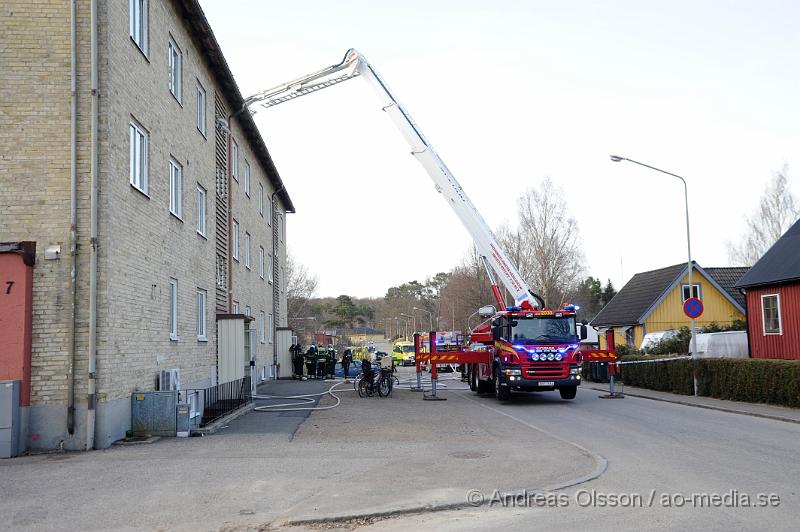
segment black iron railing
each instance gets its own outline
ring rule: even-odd
[[[244,378],[203,389],[191,389],[183,390],[188,394],[197,393],[199,401],[198,407],[202,409],[200,413],[201,418],[200,427],[204,426],[247,404],[252,402],[251,389],[251,376],[245,376]]]

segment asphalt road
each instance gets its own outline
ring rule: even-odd
[[[800,464],[797,453],[800,440],[800,425],[631,397],[618,400],[599,400],[598,392],[583,387],[574,401],[562,401],[557,393],[518,394],[511,403],[499,403],[493,398],[460,391],[444,392],[451,401],[470,402],[478,415],[507,417],[509,428],[531,426],[580,445],[608,459],[608,469],[599,479],[561,492],[542,503],[529,496],[532,503],[526,505],[524,496],[517,499],[522,505],[495,503],[490,507],[396,518],[373,523],[368,529],[486,530],[507,528],[526,529],[550,527],[571,530],[703,529],[708,530],[796,530],[800,512]],[[768,496],[766,508],[743,507],[745,494],[753,501],[761,494]],[[559,449],[519,449],[519,453],[539,452],[558,453]],[[494,493],[484,493],[485,501],[492,500]],[[735,499],[739,507],[729,507]]]

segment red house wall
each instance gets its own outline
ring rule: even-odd
[[[789,359],[800,360],[800,282],[793,283],[764,288],[750,289],[746,293],[748,317],[748,330],[751,353],[752,358]],[[761,303],[761,295],[779,294],[782,335],[763,335],[763,317]]]

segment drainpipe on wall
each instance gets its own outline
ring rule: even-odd
[[[86,450],[94,449],[95,444],[96,392],[97,310],[97,268],[98,242],[98,94],[98,46],[97,23],[97,0],[91,0],[91,147],[90,151],[91,163],[91,201],[90,214],[91,236],[89,306],[89,340],[86,444]]]
[[[275,297],[276,293],[279,295],[280,291],[280,262],[278,256],[278,247],[277,243],[280,236],[280,230],[277,225],[278,215],[274,201],[275,196],[284,190],[285,185],[281,185],[281,187],[273,192],[270,197],[270,207],[272,212],[273,236],[272,241],[273,255],[273,266],[276,262],[279,265],[277,271],[273,271],[273,291],[272,298],[273,314],[272,334],[273,342],[272,346],[273,350],[273,374],[274,380],[278,380],[277,361],[277,349],[278,341],[277,336],[279,297]]]
[[[75,426],[75,333],[76,329],[77,253],[77,75],[76,0],[72,0],[70,6],[71,22],[70,35],[71,57],[71,119],[70,142],[70,272],[70,311],[68,357],[69,362],[68,373],[68,410],[67,427],[69,435],[73,435]]]

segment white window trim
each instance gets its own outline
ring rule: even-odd
[[[263,247],[264,246],[259,246],[259,275],[262,280],[264,279],[264,273],[265,267],[264,263],[265,259],[265,251]]]
[[[207,134],[207,94],[203,86],[197,80],[196,103],[196,119],[198,132],[199,131],[205,138]]]
[[[274,281],[274,266],[273,257],[271,253],[268,256],[268,281],[271,285]]]
[[[771,294],[767,294],[761,295],[761,306],[762,328],[762,332],[763,336],[782,336],[782,321],[780,299],[780,293],[773,293]],[[766,327],[766,319],[764,303],[764,298],[775,297],[776,299],[776,306],[778,322],[778,332],[767,332]]]
[[[269,312],[269,344],[273,344],[274,340],[274,321],[273,314]]]
[[[264,189],[263,184],[260,183],[258,184],[259,188],[258,198],[259,208],[259,213],[263,218],[264,214]]]
[[[245,165],[244,170],[244,190],[245,194],[249,199],[251,195],[250,190],[250,186],[251,168],[249,163],[246,158],[244,161]]]
[[[285,290],[285,271],[283,267],[280,267],[279,278],[279,289],[281,293]]]
[[[235,261],[239,262],[239,226],[238,222],[234,218],[233,222],[232,233],[232,257]]]
[[[197,287],[196,296],[196,315],[197,341],[206,342],[208,341],[207,334],[207,291]]]
[[[268,225],[270,226],[272,225],[272,221],[274,210],[274,202],[272,197],[271,194],[268,202],[268,206],[269,210],[267,220]]]
[[[702,301],[702,287],[700,283],[692,283],[693,287],[695,287],[698,289],[696,290],[698,297],[698,299]],[[681,284],[681,296],[683,301],[685,302],[687,298],[684,298],[684,294],[690,285],[687,284]],[[695,290],[691,290],[690,293],[692,296]]]
[[[199,184],[197,186],[196,200],[197,204],[197,220],[196,229],[198,234],[207,239],[207,190]]]
[[[170,213],[180,220],[182,221],[183,186],[182,179],[183,175],[182,170],[182,165],[172,156],[169,161],[169,183]],[[177,179],[177,187],[175,182]]]
[[[168,87],[170,92],[180,104],[182,100],[182,53],[181,49],[171,36],[168,45]]]
[[[260,343],[262,344],[266,343],[265,330],[266,326],[265,315],[265,311],[260,311],[259,317],[260,335]]]
[[[142,0],[141,11],[137,13],[139,6],[139,0],[129,0],[129,34],[132,40],[146,57],[148,50],[148,26],[149,0]],[[137,20],[141,23],[138,28],[136,24]],[[141,35],[137,34],[141,31]]]
[[[238,144],[232,140],[231,143],[231,162],[230,160],[231,168],[231,174],[234,179],[238,182]]]
[[[244,260],[245,258],[245,266],[248,270],[251,269],[251,241],[252,239],[250,234],[246,231],[244,237],[245,245],[245,249],[244,251],[245,255]]]
[[[244,314],[249,317],[251,317],[251,313],[252,311],[250,306],[248,305],[246,306],[245,307]]]
[[[238,314],[239,312],[239,302],[237,301],[233,301],[232,304],[232,311],[231,309],[232,314]]]
[[[142,126],[132,119],[129,124],[129,140],[130,144],[129,157],[129,179],[130,185],[149,197],[148,191],[149,187],[148,169],[149,163],[149,134]]]
[[[186,400],[190,406],[190,420],[200,416],[199,401],[199,396],[200,390],[196,390],[191,392],[186,392]]]
[[[169,314],[170,338],[171,341],[179,341],[178,328],[178,306],[177,302],[178,298],[178,283],[177,279],[171,278],[169,280],[170,292],[169,296],[170,304]]]

